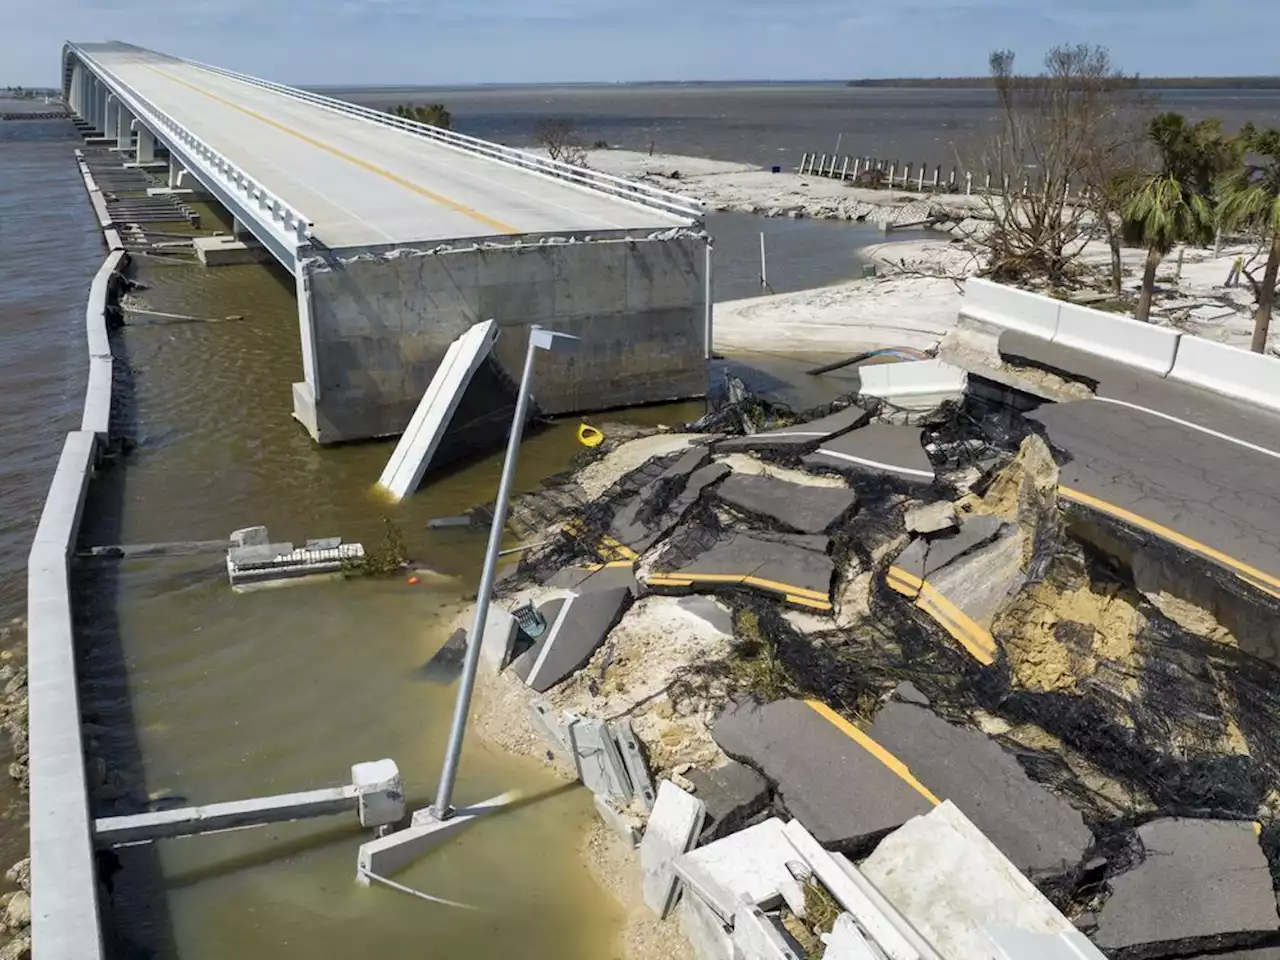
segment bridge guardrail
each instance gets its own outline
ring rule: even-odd
[[[148,123],[153,129],[162,128],[179,141],[230,187],[249,201],[250,206],[256,207],[273,226],[296,247],[305,244],[313,235],[313,222],[263,186],[230,161],[126,84],[115,74],[72,44],[69,48],[104,79],[110,79],[121,99],[137,118]]]
[[[581,188],[618,197],[646,207],[699,220],[706,213],[703,205],[694,199],[639,182],[539,156],[527,152],[396,116],[391,114],[192,60],[182,62],[249,84],[321,106],[328,109],[435,140],[446,146],[515,166],[540,175],[569,182]]]

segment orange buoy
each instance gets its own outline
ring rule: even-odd
[[[408,578],[408,584],[413,585],[417,585],[419,582],[419,577],[415,575]]]

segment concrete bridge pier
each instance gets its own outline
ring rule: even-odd
[[[118,102],[117,107],[118,114],[117,119],[117,141],[116,148],[121,151],[132,150],[132,126],[134,119],[131,113],[123,104]]]
[[[179,187],[181,183],[184,170],[181,163],[171,151],[168,161],[168,179],[167,184],[170,189],[175,189]]]
[[[103,133],[104,138],[111,139],[118,137],[118,128],[120,117],[120,104],[114,94],[108,93],[105,99]]]
[[[155,137],[151,130],[139,121],[135,120],[137,137],[136,142],[136,162],[140,164],[148,164],[155,162]]]
[[[74,113],[81,118],[85,118],[85,72],[82,64],[76,64],[73,68],[69,91],[69,105]]]

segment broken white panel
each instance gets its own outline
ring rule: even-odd
[[[920,397],[943,398],[963,394],[967,385],[967,372],[961,368],[937,359],[858,366],[857,370],[859,377],[859,395],[886,398]]]
[[[630,719],[624,718],[609,724],[609,730],[617,744],[630,779],[632,789],[646,811],[651,810],[655,799],[655,789],[639,742]]]
[[[1005,955],[993,943],[986,929],[1016,930],[1053,936],[1071,933],[1075,928],[950,800],[925,815],[913,818],[884,839],[862,865],[862,872],[943,955],[981,960],[1005,960]]]
[[[1082,933],[1077,930],[1052,935],[1015,929],[996,928],[985,930],[986,935],[997,949],[996,956],[1003,960],[1105,960],[1105,955]]]
[[[830,933],[820,936],[826,948],[823,956],[824,960],[880,960],[877,953],[859,929],[852,915],[848,913],[841,913],[837,918]]]
[[[681,930],[693,950],[696,960],[741,960],[741,956],[734,948],[731,933],[725,921],[713,911],[699,895],[691,895],[687,887],[677,909]]]
[[[479,367],[488,356],[497,336],[498,326],[492,319],[474,325],[451,344],[377,482],[398,501],[416,490],[431,461],[468,385]]]
[[[295,549],[292,543],[240,546],[231,547],[227,552],[226,563],[229,580],[234,590],[242,591],[255,585],[339,574],[365,560],[365,551],[361,544],[343,544],[340,538],[327,538],[323,540],[309,541],[306,547]]]
[[[705,803],[665,779],[659,786],[657,798],[640,846],[640,856],[643,875],[643,896],[646,904],[661,918],[665,918],[673,906],[678,886],[678,879],[673,869],[673,860],[693,848],[702,829],[706,814]]]
[[[799,956],[788,944],[772,921],[754,904],[743,899],[734,915],[732,942],[747,960],[800,960]]]
[[[785,831],[783,822],[776,817],[739,831],[681,856],[674,863],[675,872],[696,890],[721,917],[729,919],[743,898],[768,910],[785,900],[794,912],[803,913],[803,886],[792,875],[787,863],[800,859]],[[711,881],[710,886],[701,881],[703,876]]]
[[[626,805],[631,799],[630,782],[625,765],[604,721],[593,719],[575,719],[568,725],[568,734],[578,772],[583,784],[595,795],[617,799]]]

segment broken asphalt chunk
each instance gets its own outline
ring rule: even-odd
[[[559,683],[586,663],[621,617],[630,598],[630,590],[626,585],[565,597],[551,619],[550,602],[538,611],[547,619],[546,629],[540,637],[512,663],[512,669],[526,684],[537,692],[544,692]]]
[[[731,761],[711,770],[692,769],[685,775],[696,789],[696,794],[706,805],[706,823],[699,843],[706,844],[737,830],[747,821],[764,810],[770,802],[770,790],[768,782],[760,773],[745,764]]]
[[[921,428],[873,423],[823,443],[813,454],[803,458],[806,468],[834,470],[843,473],[885,474],[909,481],[921,483],[932,483],[935,477],[934,469],[921,444]]]
[[[766,476],[734,474],[722,482],[715,493],[718,500],[744,513],[755,516],[801,534],[822,534],[852,512],[856,503],[856,493],[848,489],[804,485]]]
[[[824,441],[861,426],[869,419],[869,412],[858,406],[852,405],[840,411],[807,423],[792,425],[774,430],[748,436],[729,438],[718,442],[715,448],[717,453],[724,453],[780,449],[794,452],[813,447]]]

